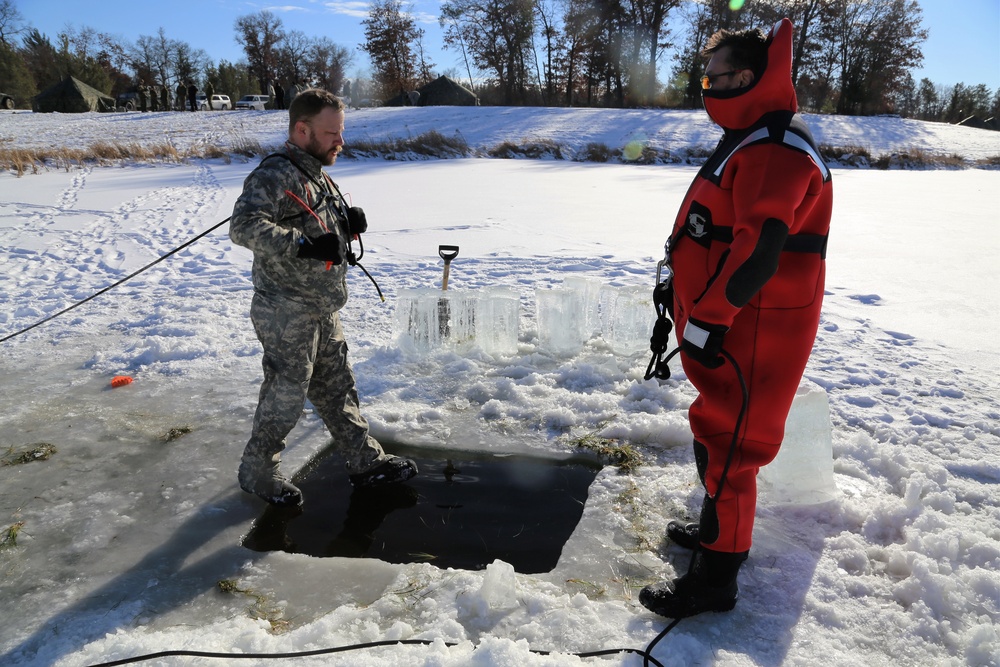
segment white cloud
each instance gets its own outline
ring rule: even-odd
[[[329,2],[323,3],[323,6],[332,13],[345,15],[360,18],[366,18],[369,14],[369,9],[370,3],[359,1],[348,1],[344,2]]]

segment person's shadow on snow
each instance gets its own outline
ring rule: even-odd
[[[58,611],[27,638],[0,657],[0,664],[52,664],[92,642],[125,627],[131,627],[135,618],[165,614],[216,587],[224,580],[238,577],[246,562],[262,556],[243,548],[238,541],[223,545],[208,555],[189,563],[190,557],[218,537],[218,533],[235,526],[248,524],[260,513],[260,501],[249,497],[237,488],[230,488],[210,499],[164,543],[152,549],[136,564],[86,595],[70,606]],[[72,628],[72,640],[62,639],[67,628]]]

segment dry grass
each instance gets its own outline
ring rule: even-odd
[[[905,151],[881,155],[873,162],[872,166],[878,169],[930,169],[934,168],[957,169],[965,168],[969,164],[959,155],[943,156],[937,156],[920,149],[912,148]]]
[[[391,160],[397,160],[431,158],[452,158],[469,156],[471,152],[465,139],[458,133],[450,137],[433,130],[413,137],[391,138],[383,140],[361,139],[352,140],[350,144],[344,147],[342,155],[346,158],[359,158],[380,157]]]
[[[181,162],[192,159],[220,159],[228,163],[235,157],[247,160],[273,152],[277,147],[264,145],[258,140],[241,135],[232,139],[227,148],[217,144],[199,144],[181,150],[169,141],[150,144],[126,141],[101,141],[84,148],[48,148],[26,149],[0,146],[0,168],[19,177],[51,169],[71,169],[87,164]],[[521,143],[505,141],[485,151],[486,156],[503,159],[570,159],[580,162],[643,164],[701,164],[711,153],[711,149],[698,147],[681,149],[677,152],[634,144],[615,149],[603,143],[592,142],[574,153],[552,140],[529,140]],[[958,155],[940,156],[917,149],[875,156],[866,147],[819,145],[820,153],[828,163],[842,166],[883,169],[929,169],[1000,168],[1000,155],[974,161],[966,160]],[[380,158],[388,160],[411,160],[468,157],[480,152],[471,149],[460,132],[447,136],[433,130],[414,137],[375,140],[357,139],[343,149],[343,158]]]
[[[583,150],[579,151],[575,157],[575,161],[605,163],[609,162],[616,157],[615,153],[605,144],[597,142],[590,142]]]
[[[181,149],[169,141],[147,144],[131,141],[99,141],[85,148],[46,148],[28,149],[0,147],[0,169],[8,171],[19,177],[29,173],[35,174],[42,170],[55,169],[67,170],[87,164],[101,165],[127,163],[183,162],[190,159],[221,159],[229,163],[233,155],[249,158],[271,152],[259,141],[238,136],[227,149],[215,144],[203,144]]]
[[[53,445],[49,443],[39,442],[27,446],[21,450],[17,450],[13,447],[8,448],[5,456],[0,461],[0,465],[5,466],[21,465],[37,461],[44,461],[49,459],[57,452],[57,448]]]
[[[503,159],[512,159],[519,158],[540,159],[545,158],[562,160],[564,158],[561,146],[552,140],[540,140],[517,144],[513,142],[506,141],[488,150],[487,154],[491,157]]]

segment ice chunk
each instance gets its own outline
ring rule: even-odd
[[[834,479],[833,466],[832,425],[827,394],[821,387],[808,380],[803,380],[798,389],[786,422],[785,436],[777,457],[769,464],[761,468],[758,477],[762,488],[773,501],[797,504],[810,504],[824,502],[837,498],[839,494]]]
[[[485,352],[489,354],[509,355],[517,353],[518,335],[520,320],[520,298],[518,292],[502,287],[488,287],[480,293],[476,311],[476,343]]]
[[[432,288],[401,289],[397,298],[394,328],[395,339],[400,348],[408,351],[425,352],[444,346],[461,351],[478,345],[491,354],[516,354],[520,314],[518,293],[502,288],[488,288],[480,293],[460,290],[443,291]]]
[[[518,606],[515,570],[513,566],[497,558],[493,563],[487,565],[482,585],[478,592],[479,597],[491,609],[510,609]]]
[[[395,316],[395,337],[398,345],[403,349],[410,351],[428,351],[441,345],[444,331],[441,325],[442,313],[439,312],[439,305],[443,291],[431,288],[400,289],[397,298]]]
[[[535,288],[536,316],[540,348],[557,356],[570,356],[580,351],[584,343],[589,337],[586,327],[580,290],[560,288]]]
[[[600,313],[600,295],[603,283],[598,280],[582,276],[569,276],[563,279],[563,287],[577,292],[583,314],[585,332],[587,336],[600,335],[602,328]]]
[[[613,287],[607,286],[601,292],[601,310],[603,326],[603,337],[616,354],[629,356],[649,349],[652,328],[656,318],[656,313],[652,304],[652,287],[642,286],[629,286]]]

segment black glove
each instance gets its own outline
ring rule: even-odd
[[[351,207],[347,209],[348,225],[351,235],[359,235],[365,233],[368,227],[366,216],[363,209],[359,207]]]
[[[313,259],[339,264],[343,262],[343,242],[336,233],[327,233],[317,237],[301,237],[297,257]]]
[[[716,369],[724,363],[724,359],[721,355],[724,337],[728,330],[727,326],[710,324],[691,318],[685,326],[681,344],[683,352],[709,369]]]

